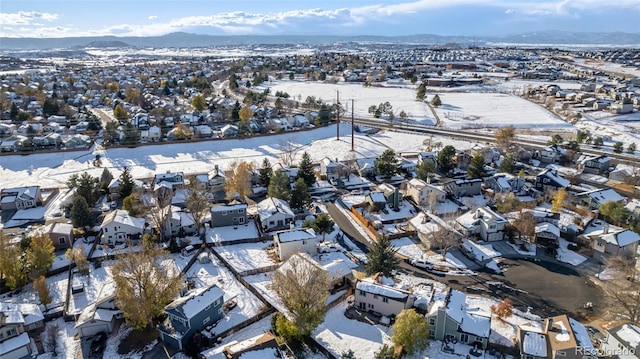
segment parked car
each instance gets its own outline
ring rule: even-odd
[[[415,267],[425,270],[429,270],[433,269],[433,264],[425,260],[421,259],[420,260],[416,259],[411,259],[407,262],[410,264]]]
[[[317,249],[319,253],[323,253],[336,252],[341,251],[341,249],[337,244],[329,242],[322,242],[318,244],[318,249]]]
[[[92,340],[91,345],[89,351],[89,358],[101,358],[106,346],[107,336],[106,332],[99,332]]]

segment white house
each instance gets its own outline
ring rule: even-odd
[[[617,354],[617,357],[621,359],[637,359],[640,352],[640,329],[638,326],[631,324],[623,324],[610,329],[608,332],[606,340],[601,344],[601,350],[605,353],[613,353]]]
[[[102,236],[101,243],[106,244],[113,245],[117,243],[123,243],[127,240],[132,240],[141,238],[145,227],[145,219],[130,216],[126,210],[115,210],[107,214],[106,214],[101,225],[102,229]]]
[[[456,219],[455,227],[467,237],[476,236],[485,241],[503,240],[505,228],[508,223],[505,218],[489,208],[485,206],[486,207],[479,207],[464,214]]]
[[[293,253],[306,253],[313,254],[317,253],[317,246],[319,241],[314,230],[310,228],[304,228],[300,229],[295,229],[279,232],[274,235],[274,246],[280,260],[283,261],[289,258]]]
[[[267,231],[287,227],[290,223],[294,221],[295,216],[288,203],[280,199],[269,197],[257,204],[255,209],[263,229]]]
[[[118,309],[115,303],[115,297],[116,289],[115,282],[111,281],[107,281],[102,286],[95,301],[83,309],[76,321],[75,328],[78,334],[81,338],[95,335],[101,332],[110,333],[114,330],[116,319],[122,318],[122,311]]]

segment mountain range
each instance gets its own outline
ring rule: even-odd
[[[489,45],[493,44],[510,45],[570,45],[574,44],[600,46],[640,46],[640,33],[606,32],[572,32],[550,30],[539,32],[532,32],[491,37],[485,36],[480,37],[470,36],[449,36],[430,34],[423,34],[404,36],[349,36],[317,35],[313,36],[295,35],[259,36],[255,35],[221,36],[206,35],[177,32],[161,36],[145,37],[117,37],[113,36],[93,37],[37,38],[16,38],[0,37],[0,50],[31,50],[46,49],[100,47],[195,47],[249,45],[282,45],[291,44],[314,45],[325,45],[341,43],[363,43],[432,45],[457,43],[464,46],[473,45]]]

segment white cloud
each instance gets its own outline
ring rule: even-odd
[[[148,20],[154,20],[158,18],[158,16],[154,15],[150,15],[152,16],[148,16]]]
[[[46,13],[42,13],[33,11],[29,12],[22,11],[15,13],[0,13],[0,25],[41,25],[39,24],[34,24],[33,21],[53,21],[58,19],[58,14]]]

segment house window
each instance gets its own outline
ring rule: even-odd
[[[384,303],[388,303],[388,298],[387,297],[383,297],[383,301]]]
[[[466,334],[461,334],[460,337],[460,341],[463,343],[468,343],[468,335]]]
[[[372,304],[368,304],[368,308],[371,309],[375,308],[374,307],[374,305]]]
[[[362,290],[360,290],[360,295],[364,297],[366,297],[366,292]]]
[[[243,217],[237,217],[239,218],[239,222],[240,224],[244,224],[245,222],[245,218]]]
[[[218,300],[215,300],[213,304],[214,306],[218,306],[220,303],[220,299],[216,299]]]
[[[307,243],[307,240],[303,240],[302,243],[304,245],[308,244]]]
[[[209,310],[211,307],[211,305],[209,305],[205,307],[205,311]]]
[[[240,209],[238,209],[238,213],[244,213],[244,209],[242,208]]]
[[[203,320],[203,325],[205,325],[210,321],[210,317],[208,317]]]
[[[65,237],[59,237],[58,242],[59,240],[59,244],[65,244],[66,242],[66,241]]]
[[[429,318],[429,325],[431,326],[435,326],[436,322],[435,318]]]
[[[11,329],[7,331],[7,335],[8,337],[12,336],[17,335],[17,330],[14,328]]]
[[[108,228],[104,227],[106,228],[103,229],[105,234],[106,233],[108,232]]]
[[[373,298],[376,299],[378,299],[378,295],[376,295],[374,294]]]
[[[223,216],[226,216],[228,212],[225,210],[223,210],[222,213]]]

